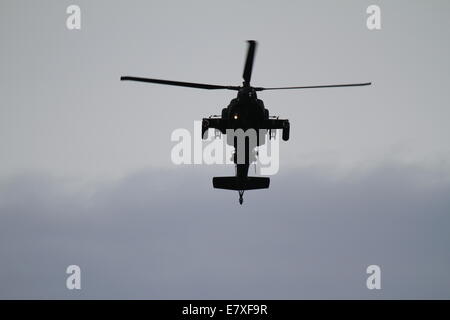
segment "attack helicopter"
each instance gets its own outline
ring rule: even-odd
[[[210,90],[230,90],[237,91],[237,97],[231,100],[227,107],[223,108],[220,116],[212,116],[202,119],[202,138],[207,138],[208,129],[214,129],[222,134],[227,134],[227,143],[235,148],[233,159],[235,166],[235,176],[223,177],[213,177],[213,188],[239,191],[239,202],[242,206],[244,192],[248,190],[265,189],[269,187],[270,177],[254,177],[248,176],[249,165],[256,160],[257,153],[255,148],[265,143],[265,139],[258,135],[255,143],[251,144],[249,138],[244,136],[245,149],[238,148],[238,136],[228,134],[235,131],[246,132],[252,129],[256,132],[267,131],[270,139],[277,130],[282,129],[282,139],[288,142],[290,133],[290,124],[288,119],[281,119],[275,116],[270,116],[269,111],[264,105],[263,101],[257,97],[257,92],[273,90],[325,88],[345,87],[368,86],[371,82],[360,83],[302,86],[276,87],[254,87],[250,84],[257,42],[253,40],[248,40],[248,49],[243,72],[243,82],[241,86],[230,86],[210,84],[177,81],[129,76],[121,76],[121,81],[133,81],[158,84]],[[237,150],[244,150],[245,155],[240,157]]]

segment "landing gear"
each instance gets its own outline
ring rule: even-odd
[[[206,140],[207,138],[208,140],[208,131],[210,124],[209,120],[205,119],[203,119],[202,122],[202,139]]]
[[[239,204],[241,205],[243,204],[243,200],[244,190],[240,190],[238,191],[239,193]]]

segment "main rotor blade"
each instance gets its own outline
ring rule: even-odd
[[[304,86],[284,87],[273,87],[271,88],[257,87],[253,88],[257,91],[272,90],[294,89],[300,89],[319,88],[323,88],[342,87],[363,86],[371,85],[371,81],[366,83],[346,84],[327,85],[309,86]]]
[[[173,81],[169,80],[155,79],[145,78],[139,77],[123,76],[119,79],[123,81],[125,80],[143,82],[150,83],[154,83],[168,85],[186,87],[202,89],[210,89],[208,90],[218,89],[239,90],[239,87],[235,86],[227,86],[207,84],[195,83],[187,82]]]
[[[248,43],[249,43],[246,60],[244,68],[243,77],[245,85],[250,85],[253,64],[255,53],[256,46],[257,42],[253,40],[249,40]]]

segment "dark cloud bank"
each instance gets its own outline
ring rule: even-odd
[[[324,169],[299,169],[273,176],[270,191],[247,192],[244,206],[239,206],[235,192],[212,190],[210,177],[221,170],[181,167],[165,172],[150,170],[137,173],[119,181],[98,187],[92,193],[68,191],[64,182],[41,175],[25,175],[2,181],[0,185],[0,298],[257,298],[266,299],[333,298],[450,298],[450,232],[450,183],[438,170],[392,165],[368,171],[331,178]],[[65,288],[65,267],[75,263],[82,268],[82,291],[70,291]],[[377,263],[382,269],[382,290],[366,290],[366,266]]]

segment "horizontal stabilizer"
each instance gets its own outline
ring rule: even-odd
[[[233,190],[245,190],[264,189],[269,188],[270,178],[266,177],[249,177],[245,178],[231,177],[213,177],[213,184],[214,188]]]

